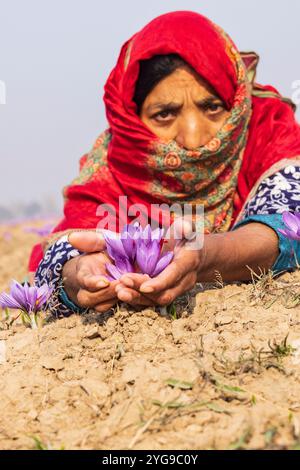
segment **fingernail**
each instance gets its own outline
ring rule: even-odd
[[[144,286],[142,285],[139,290],[140,290],[140,292],[146,293],[150,293],[154,292],[154,288],[150,286]]]
[[[127,287],[134,287],[134,283],[132,279],[124,277],[126,278],[122,279],[122,281],[125,285],[126,284]]]
[[[109,285],[109,281],[108,281],[100,280],[102,281],[97,282],[96,287],[101,288],[107,287]]]

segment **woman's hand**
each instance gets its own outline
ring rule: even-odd
[[[77,249],[86,253],[72,259],[65,264],[63,271],[64,287],[68,296],[73,302],[81,307],[92,308],[99,312],[104,312],[116,304],[118,300],[115,289],[120,281],[115,281],[111,282],[106,278],[107,274],[105,264],[111,262],[105,251],[106,246],[103,238],[100,233],[92,232],[73,232],[68,237],[69,243]]]
[[[231,232],[205,235],[203,248],[190,250],[189,242],[183,242],[179,246],[171,239],[167,245],[167,249],[174,249],[174,258],[168,267],[156,277],[152,279],[147,275],[132,273],[124,274],[119,281],[115,281],[104,285],[107,281],[103,276],[105,272],[105,264],[108,259],[106,253],[94,253],[105,249],[105,244],[100,235],[94,232],[81,232],[73,233],[69,238],[71,244],[75,247],[90,254],[77,257],[65,264],[64,274],[68,274],[68,264],[70,268],[67,294],[76,302],[80,300],[100,311],[104,311],[114,304],[118,299],[133,305],[168,305],[178,296],[192,289],[196,282],[214,282],[216,269],[220,274],[225,282],[248,280],[252,277],[249,267],[255,272],[262,272],[271,268],[278,256],[279,251],[278,238],[275,231],[262,223],[250,223]],[[189,239],[184,228],[183,233],[184,237]]]
[[[170,304],[179,296],[192,289],[197,281],[198,272],[200,264],[201,253],[201,249],[195,249],[195,245],[193,242],[194,227],[192,222],[185,218],[179,218],[174,222],[166,236],[168,241],[164,246],[164,250],[170,250],[174,251],[174,256],[173,260],[165,270],[153,279],[146,275],[136,274],[125,274],[120,278],[120,283],[116,288],[117,295],[119,299],[130,304],[137,305],[149,305],[149,300],[154,305],[164,306]],[[145,302],[146,298],[147,304]]]
[[[144,299],[151,301],[153,305],[165,306],[170,304],[179,296],[192,289],[197,281],[198,272],[200,261],[200,250],[190,250],[187,246],[183,246],[176,250],[172,263],[161,273],[152,280],[149,276],[131,273],[123,275],[120,280],[120,284],[116,288],[117,295],[119,299],[130,304],[146,305]]]

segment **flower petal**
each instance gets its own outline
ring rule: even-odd
[[[149,247],[149,251],[147,265],[147,274],[151,275],[153,271],[154,271],[159,260],[160,256],[161,249],[158,241],[154,240]]]
[[[133,237],[135,234],[139,229],[139,225],[129,224],[125,224],[121,232],[121,239],[129,237]]]
[[[134,270],[133,266],[127,257],[116,257],[115,262],[115,264],[119,271],[123,273],[134,272]]]
[[[136,245],[135,241],[130,237],[132,236],[127,236],[126,238],[122,238],[122,242],[125,252],[127,256],[130,260],[134,261],[136,253]]]
[[[296,233],[293,231],[286,228],[285,230],[279,229],[278,230],[280,233],[289,239],[292,240],[300,241],[300,234]]]
[[[13,298],[8,294],[6,292],[2,292],[0,295],[0,306],[3,308],[22,309],[23,309],[23,306],[20,304]]]
[[[37,288],[37,294],[36,307],[38,310],[46,304],[53,292],[54,288],[55,287],[51,287],[47,284],[43,284],[42,286]]]
[[[152,274],[152,277],[154,277],[161,273],[170,263],[172,261],[174,254],[173,252],[168,252],[162,256],[158,262],[155,269]]]
[[[143,240],[139,239],[137,244],[136,261],[136,262],[142,273],[145,273],[147,269],[147,249],[144,243],[143,244]]]
[[[140,239],[137,248],[137,253],[136,260],[139,267],[142,273],[151,275],[152,271],[154,270],[159,259],[160,253],[160,248],[158,240],[150,241]]]
[[[32,287],[27,284],[25,284],[24,288],[27,287],[26,291],[27,299],[27,306],[26,310],[29,312],[36,312],[36,305],[38,290],[37,292],[37,287],[33,286]]]
[[[107,264],[105,265],[108,272],[112,277],[115,280],[119,279],[122,275],[123,273],[120,272],[118,268],[114,265],[109,263],[105,263]]]
[[[106,229],[101,229],[101,232],[105,239],[106,236],[109,239],[119,239],[120,237],[119,233]]]
[[[108,255],[114,260],[116,255],[121,256],[126,256],[126,253],[122,242],[120,238],[115,238],[117,237],[109,238],[104,232],[104,236],[106,243]]]
[[[151,241],[151,227],[149,223],[142,232],[141,237],[142,239],[145,243],[147,246]]]
[[[293,214],[289,212],[285,211],[284,213],[283,211],[282,217],[283,221],[288,228],[289,229],[295,232],[300,228],[300,224],[297,217]]]
[[[19,304],[25,308],[27,308],[27,299],[24,290],[24,286],[16,281],[17,280],[12,280],[10,287],[10,293],[11,297],[15,299]]]

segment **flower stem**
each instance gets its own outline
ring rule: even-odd
[[[296,264],[297,269],[300,269],[300,267],[296,253],[296,249],[293,246],[293,244],[291,240],[289,240],[290,242],[291,247],[294,257]]]
[[[37,322],[37,318],[36,314],[32,314],[30,317],[30,324],[32,329],[37,329],[38,327]]]

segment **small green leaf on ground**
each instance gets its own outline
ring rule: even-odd
[[[252,405],[256,405],[257,401],[256,396],[254,395],[252,395],[251,399],[251,403]]]
[[[34,436],[31,436],[34,441],[35,446],[34,449],[37,450],[49,450],[47,445],[41,441],[38,437]]]
[[[273,427],[269,429],[264,433],[265,442],[267,446],[268,445],[272,443],[275,436],[277,432],[277,428],[275,427]]]
[[[166,384],[174,388],[178,388],[184,390],[190,390],[193,388],[194,384],[190,382],[177,380],[178,379],[169,378],[171,379],[166,380]]]
[[[232,414],[229,411],[221,407],[214,403],[207,403],[206,406],[208,409],[217,413],[221,413],[229,415]]]
[[[218,381],[217,386],[218,388],[222,390],[234,392],[239,393],[246,393],[246,391],[236,386],[232,386],[225,384],[219,383]]]
[[[175,408],[175,409],[179,408],[183,408],[189,405],[186,404],[181,402],[172,401],[164,403],[158,400],[153,400],[152,402],[153,404],[162,408]]]

